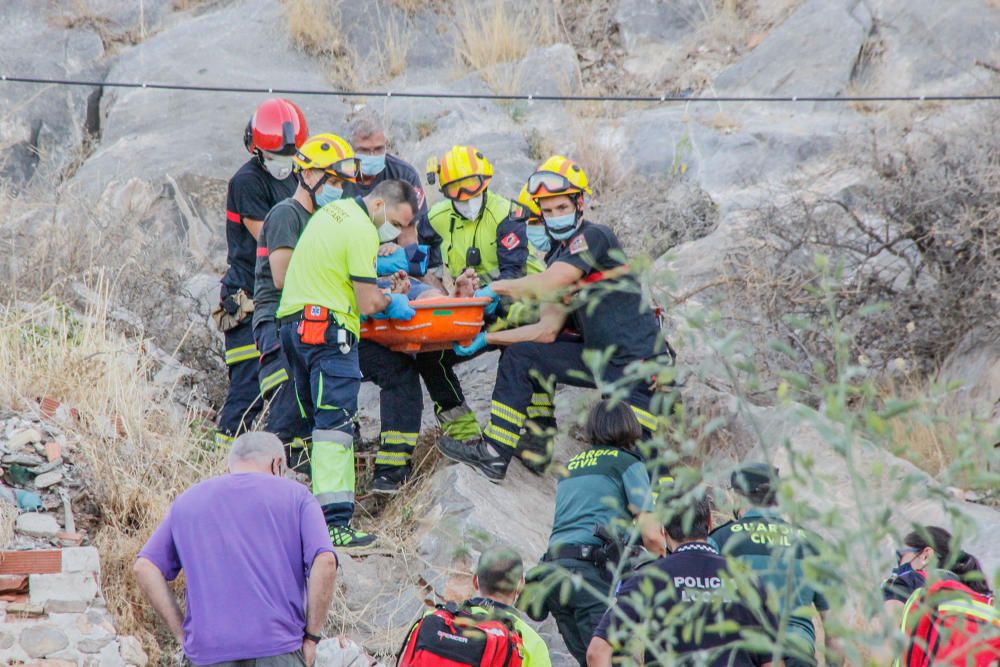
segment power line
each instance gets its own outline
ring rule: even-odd
[[[292,88],[218,86],[137,82],[94,81],[1,75],[0,82],[5,82],[50,85],[201,92],[219,92],[249,94],[271,94],[305,96],[314,96],[428,99],[466,99],[503,101],[586,102],[687,103],[709,102],[716,103],[786,103],[809,102],[850,103],[984,101],[1000,101],[1000,94],[990,95],[883,95],[861,96],[786,95],[778,96],[726,96],[696,97],[681,95],[614,95],[610,96],[590,95],[555,95],[413,92],[296,89]]]

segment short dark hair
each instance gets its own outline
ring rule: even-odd
[[[394,179],[388,179],[377,184],[370,194],[370,196],[383,199],[388,206],[397,206],[404,203],[408,204],[413,212],[414,216],[418,213],[419,207],[419,201],[415,188],[409,183],[405,181]]]
[[[524,573],[523,562],[519,554],[509,549],[500,549],[493,551],[487,551],[482,554],[476,568],[480,593],[484,595],[499,594],[509,595],[515,593]]]
[[[951,572],[957,576],[959,580],[973,590],[984,595],[991,595],[987,576],[983,571],[977,558],[953,545],[953,539],[950,532],[940,527],[927,525],[920,527],[905,536],[904,541],[905,545],[921,551],[929,547],[935,552],[940,567]]]
[[[670,538],[677,541],[704,539],[708,537],[711,527],[711,506],[707,492],[696,490],[685,494],[676,496],[671,499],[667,506],[669,518],[663,527]]]
[[[752,463],[743,466],[734,471],[731,477],[731,484],[734,491],[750,500],[753,505],[760,507],[771,507],[777,505],[777,492],[779,471],[776,467],[761,463]]]
[[[628,450],[633,448],[642,435],[642,430],[637,418],[630,406],[622,401],[615,402],[605,399],[593,406],[589,413],[585,429],[586,439],[593,446],[608,446]]]

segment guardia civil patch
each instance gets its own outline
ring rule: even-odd
[[[518,247],[521,243],[520,239],[515,232],[511,232],[501,240],[501,244],[509,251],[513,250]]]
[[[589,247],[584,234],[580,234],[571,240],[569,246],[569,252],[574,255],[587,250]]]

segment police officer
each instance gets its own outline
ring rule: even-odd
[[[391,180],[379,184],[366,196],[335,201],[316,212],[303,232],[290,261],[277,314],[283,347],[288,353],[299,400],[313,424],[311,465],[312,489],[324,511],[333,544],[344,548],[370,545],[376,537],[349,527],[354,508],[355,474],[353,444],[353,425],[361,376],[357,348],[361,314],[407,320],[415,315],[406,295],[384,292],[377,284],[375,265],[379,239],[378,228],[386,224],[408,225],[419,208],[415,191],[407,182]]]
[[[548,388],[557,383],[588,387],[597,386],[590,367],[584,361],[585,351],[608,357],[599,379],[608,383],[621,380],[632,363],[654,360],[666,352],[655,315],[643,304],[639,281],[624,261],[620,244],[610,228],[584,220],[585,195],[590,193],[585,171],[573,161],[556,155],[541,165],[528,181],[528,192],[538,201],[546,229],[553,242],[544,272],[517,279],[494,281],[480,292],[497,300],[501,295],[519,299],[537,297],[550,298],[561,291],[571,291],[568,308],[560,302],[545,304],[538,323],[504,331],[481,333],[467,346],[455,346],[456,355],[471,356],[489,345],[508,346],[501,357],[493,396],[490,421],[481,440],[469,443],[445,435],[436,444],[445,457],[476,467],[491,481],[502,481],[527,418],[526,411],[540,383]],[[653,394],[652,381],[631,381],[627,399],[647,437],[657,429],[656,418],[650,411]],[[568,321],[580,337],[560,335]]]
[[[427,221],[418,231],[422,242],[430,247],[430,268],[448,273],[453,280],[470,268],[474,270],[483,284],[499,279],[513,279],[525,275],[529,263],[536,266],[537,261],[530,257],[525,223],[519,206],[488,189],[494,169],[484,154],[472,146],[454,146],[440,158],[432,157],[427,164],[428,184],[438,184],[445,199],[430,208]],[[461,360],[451,351],[417,354],[417,364],[435,406],[435,411],[444,434],[459,441],[477,440],[482,436],[475,416],[466,404],[461,385],[452,367]]]
[[[808,609],[815,608],[822,615],[830,608],[825,597],[810,586],[804,571],[804,560],[817,553],[810,540],[816,538],[790,526],[776,509],[778,469],[765,464],[748,464],[734,471],[731,478],[732,489],[751,506],[735,521],[724,524],[711,533],[709,542],[723,554],[746,563],[767,588],[773,588],[783,611],[781,619],[787,615],[788,646],[784,651],[786,667],[805,667],[815,665],[815,629]]]
[[[290,387],[287,356],[280,345],[275,318],[288,265],[297,242],[311,215],[321,207],[340,198],[344,185],[356,179],[358,172],[358,162],[349,144],[338,135],[320,134],[306,139],[293,158],[293,169],[298,185],[293,196],[278,203],[268,213],[259,234],[255,275],[253,327],[257,348],[260,354],[259,375],[260,392],[269,403],[265,430],[277,435],[285,443],[290,467],[296,467],[303,452],[303,438],[308,437],[308,425],[301,415],[294,388]]]
[[[711,527],[710,505],[707,496],[693,497],[694,492],[670,504],[670,518],[664,527],[669,555],[646,565],[618,586],[615,603],[604,615],[597,626],[587,652],[587,664],[591,667],[610,667],[614,653],[630,655],[629,640],[640,633],[650,641],[643,648],[645,665],[688,664],[683,657],[696,653],[703,663],[715,667],[747,667],[772,664],[770,652],[757,653],[741,646],[741,633],[747,630],[765,631],[774,628],[774,618],[766,608],[751,609],[726,581],[729,577],[727,562],[707,540]],[[762,589],[758,588],[758,600],[766,599]]]
[[[258,351],[254,339],[252,319],[257,240],[266,215],[276,203],[292,196],[298,184],[292,173],[292,156],[307,137],[308,131],[304,116],[296,105],[286,99],[274,98],[261,103],[248,123],[244,133],[244,146],[253,155],[228,182],[226,228],[228,268],[222,279],[220,304],[212,315],[225,336],[225,361],[228,367],[229,387],[225,401],[219,413],[217,443],[228,444],[238,433],[248,431],[262,408],[258,378]]]
[[[645,465],[634,449],[642,434],[640,425],[627,405],[603,400],[591,408],[586,425],[586,438],[590,447],[572,458],[566,465],[566,475],[557,484],[554,520],[543,565],[533,573],[533,579],[547,578],[554,583],[568,575],[573,575],[568,591],[558,584],[546,587],[543,579],[538,588],[548,590],[539,613],[529,610],[537,621],[549,613],[553,615],[567,648],[581,666],[586,666],[586,652],[595,627],[607,608],[606,597],[610,592],[614,563],[608,561],[610,554],[606,537],[631,534],[634,518],[640,528],[643,547],[660,557],[665,553],[663,531],[653,515],[654,506],[649,474]],[[596,526],[606,529],[597,535]]]

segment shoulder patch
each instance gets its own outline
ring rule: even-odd
[[[581,233],[571,240],[568,246],[570,254],[575,255],[587,250],[589,247],[585,235]]]
[[[501,244],[509,251],[511,251],[520,246],[521,242],[520,239],[515,232],[512,232],[507,235],[501,240]]]

